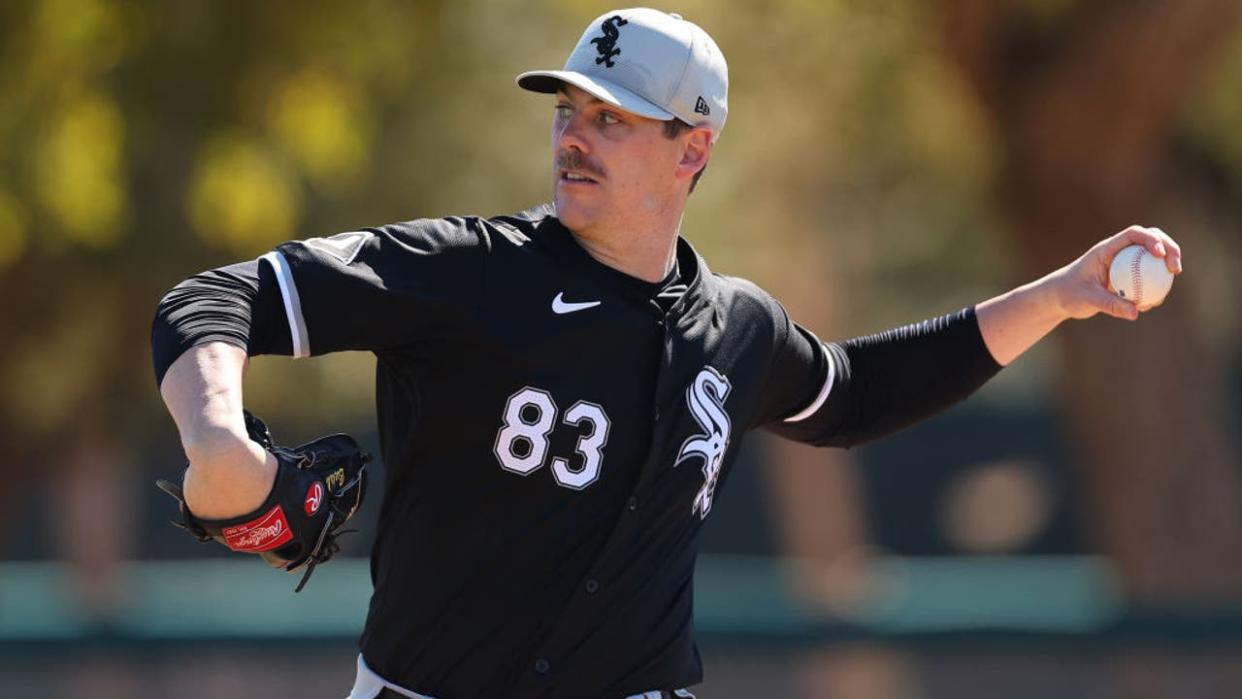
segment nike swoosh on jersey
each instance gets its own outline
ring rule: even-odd
[[[575,302],[568,302],[563,300],[563,291],[552,300],[552,309],[555,314],[565,314],[587,309],[600,305],[601,301]]]

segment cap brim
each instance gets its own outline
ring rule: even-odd
[[[606,81],[597,79],[574,71],[528,71],[516,77],[516,84],[523,89],[541,93],[555,93],[563,83],[574,85],[604,102],[639,116],[666,121],[676,118],[675,115],[634,92]]]

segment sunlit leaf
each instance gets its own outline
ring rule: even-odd
[[[288,168],[261,142],[237,136],[222,136],[212,141],[201,151],[196,164],[187,201],[188,215],[196,233],[205,241],[238,254],[253,254],[291,236],[297,220],[299,200],[295,182]]]
[[[46,208],[68,239],[90,248],[106,248],[117,242],[128,220],[129,204],[124,179],[122,156],[124,124],[119,108],[111,98],[98,93],[85,93],[64,104],[40,139],[35,162],[35,186],[40,203]]]
[[[268,111],[268,122],[277,139],[294,157],[312,181],[321,189],[330,193],[338,193],[356,188],[369,164],[373,125],[367,98],[344,81],[324,72],[305,71],[284,82],[271,98]]]
[[[137,16],[135,8],[104,0],[46,0],[36,4],[25,29],[18,37],[25,60],[25,78],[28,90],[36,91],[55,90],[66,84],[78,84],[86,78],[104,73],[113,68],[125,57],[134,42],[132,20]]]

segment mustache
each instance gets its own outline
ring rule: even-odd
[[[606,177],[602,167],[586,159],[580,151],[575,150],[559,151],[554,162],[557,170],[564,169],[577,171],[583,174],[601,179]]]

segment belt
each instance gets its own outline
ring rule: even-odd
[[[632,695],[624,699],[695,699],[695,695],[684,689],[683,690],[665,691],[651,691],[636,695]],[[385,688],[377,695],[376,699],[407,699],[407,698],[393,690]]]
[[[357,675],[354,687],[350,694],[351,699],[364,699],[371,696],[377,699],[408,699],[412,697],[419,699],[433,699],[433,698],[397,686],[381,677],[367,666],[360,653],[357,659]],[[695,695],[684,689],[662,691],[654,690],[631,695],[623,699],[695,699]]]

